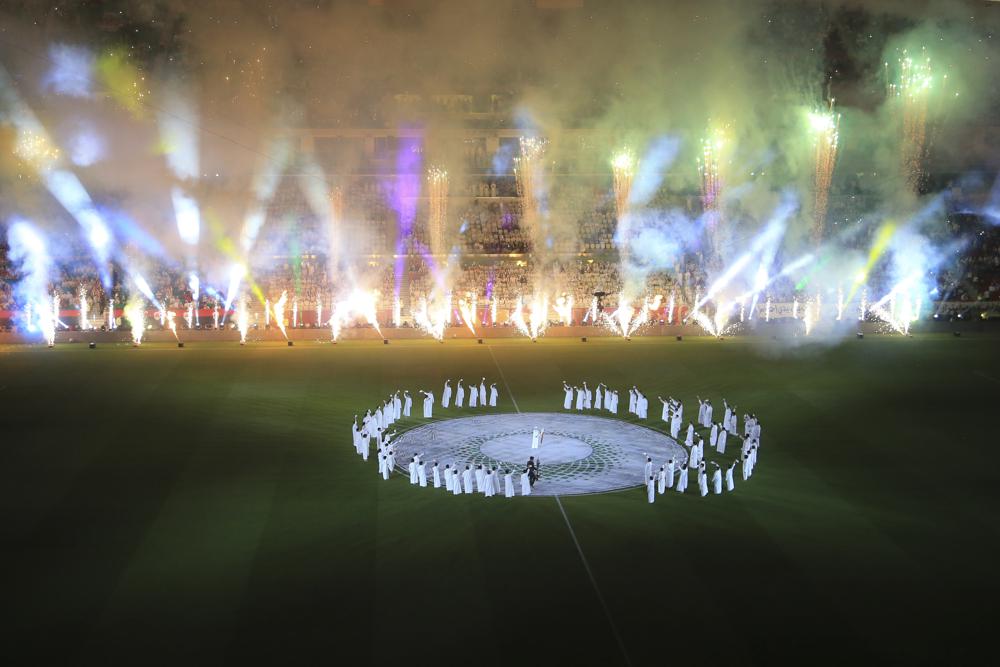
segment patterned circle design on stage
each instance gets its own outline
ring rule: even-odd
[[[642,474],[646,455],[652,456],[656,469],[672,457],[677,465],[687,460],[686,450],[666,434],[634,423],[577,413],[502,413],[433,421],[403,433],[393,441],[398,466],[405,474],[410,458],[419,453],[427,464],[438,461],[442,471],[446,463],[464,469],[465,465],[483,464],[521,473],[530,455],[541,463],[541,477],[533,488],[533,495],[565,495],[594,493],[638,486],[643,483]],[[532,432],[535,427],[545,429],[543,444],[539,449],[531,449]]]

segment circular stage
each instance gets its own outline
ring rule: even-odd
[[[635,424],[608,418],[568,413],[516,413],[494,414],[435,421],[406,432],[393,441],[398,465],[405,471],[411,457],[419,453],[428,465],[437,460],[441,468],[448,464],[464,469],[465,465],[484,464],[521,473],[529,457],[534,456],[540,463],[541,477],[533,488],[533,495],[566,495],[594,493],[638,486],[643,483],[642,474],[646,455],[652,456],[656,469],[672,457],[677,464],[687,461],[686,450],[666,434]],[[542,447],[532,450],[532,432],[536,428],[545,429]]]

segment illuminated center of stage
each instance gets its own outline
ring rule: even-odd
[[[541,447],[535,449],[531,447],[532,433],[504,435],[481,445],[480,451],[487,456],[502,462],[523,464],[532,455],[548,464],[567,463],[583,459],[593,454],[593,448],[587,443],[572,436],[551,434],[544,434]]]
[[[520,474],[532,455],[539,463],[541,475],[533,490],[533,495],[571,495],[615,490],[641,485],[646,455],[652,457],[656,468],[673,458],[676,465],[687,461],[686,450],[666,434],[641,425],[604,417],[573,413],[499,413],[434,421],[403,433],[394,440],[397,461],[404,472],[412,456],[419,454],[429,466],[436,460],[443,471],[446,463],[459,469],[480,464]],[[545,430],[539,449],[532,448],[532,432],[536,428]],[[436,411],[436,417],[447,416],[448,410]]]

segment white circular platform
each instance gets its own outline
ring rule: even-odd
[[[403,433],[394,442],[398,461],[407,462],[418,452],[427,463],[437,461],[441,467],[483,464],[520,473],[531,455],[540,463],[541,477],[533,489],[533,495],[567,495],[593,493],[637,486],[643,483],[643,470],[647,455],[652,457],[656,468],[672,459],[678,465],[687,460],[686,450],[666,434],[641,425],[607,418],[575,413],[507,413],[483,415],[431,422]],[[541,448],[532,449],[532,431],[536,428],[546,429]]]

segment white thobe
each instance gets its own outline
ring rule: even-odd
[[[705,410],[705,420],[704,425],[707,427],[711,425],[712,423],[713,412],[714,410],[711,404],[707,402]]]
[[[673,418],[672,417],[670,428],[671,436],[676,439],[678,437],[681,424],[681,421],[676,412]]]
[[[735,466],[735,463],[728,468],[727,469],[725,478],[726,482],[726,490],[731,493],[734,489],[733,470]]]
[[[699,424],[704,424],[705,405],[706,404],[699,399],[699,405],[698,418],[697,420]]]
[[[493,482],[493,476],[492,472],[486,472],[483,477],[482,491],[486,497],[490,497],[494,495]]]
[[[689,424],[686,434],[685,443],[686,446],[690,447],[693,445],[694,429],[693,424]]]
[[[472,469],[467,468],[462,474],[463,479],[464,493],[469,494],[474,493],[473,484],[473,478]]]
[[[457,470],[452,473],[452,489],[453,495],[458,495],[462,493],[461,476]]]
[[[654,480],[651,476],[647,482],[647,495],[649,503],[653,503],[655,499],[655,485]]]
[[[511,473],[506,473],[504,476],[504,491],[505,497],[509,498],[514,497],[514,487]]]
[[[402,416],[402,402],[397,393],[393,400],[394,412],[394,421],[400,420]]]
[[[446,490],[451,491],[453,483],[452,476],[453,478],[453,473],[452,469],[447,465],[444,471],[444,481]]]
[[[382,475],[384,480],[388,480],[390,476],[391,469],[388,461],[388,457],[383,456],[383,461],[381,469],[382,471]]]
[[[449,408],[452,392],[452,390],[449,381],[446,381],[443,389],[442,398],[442,408]]]
[[[478,393],[473,386],[470,391],[469,400],[469,408],[476,408],[478,405]]]
[[[721,430],[718,436],[716,447],[718,454],[725,454],[725,448],[728,435],[727,430]]]
[[[653,463],[651,461],[647,461],[644,465],[643,474],[643,479],[647,479],[652,476],[653,467]]]
[[[584,403],[585,395],[583,390],[577,387],[576,402],[575,406],[577,410],[582,410],[584,407]]]
[[[615,414],[618,414],[619,395],[617,391],[614,391],[612,395],[613,399],[611,404],[610,411]]]
[[[440,475],[439,466],[435,464],[432,468],[432,478],[433,488],[437,489],[441,487],[441,482]]]
[[[637,402],[636,397],[636,393],[633,389],[629,389],[629,413],[634,414],[636,413],[636,404]]]
[[[661,414],[661,418],[665,423],[669,423],[670,419],[669,418],[669,403],[660,398],[662,405]]]
[[[595,400],[594,407],[597,411],[602,409],[602,391],[599,385],[595,392]]]
[[[432,418],[434,401],[433,394],[428,392],[424,400],[423,409],[423,416],[426,420]]]
[[[419,486],[423,487],[427,487],[427,477],[425,463],[421,462],[417,466],[417,473]]]
[[[410,482],[413,486],[418,483],[417,468],[417,464],[411,461],[408,467],[409,471]]]
[[[477,467],[474,472],[475,478],[476,490],[481,493],[484,492],[484,482],[485,472],[481,467]]]
[[[411,417],[412,401],[411,397],[408,393],[404,395],[403,412],[403,416],[407,417]]]
[[[532,432],[531,449],[538,449],[540,444],[540,430],[536,427]]]
[[[521,473],[521,482],[522,496],[531,495],[531,487],[529,475],[527,472]]]
[[[479,401],[481,406],[485,407],[487,400],[487,392],[485,383],[481,382],[479,389]]]
[[[573,397],[573,388],[568,386],[564,384],[564,390],[565,394],[564,399],[564,409],[568,410],[572,409]]]
[[[707,495],[708,493],[707,476],[703,470],[699,470],[698,475],[698,482],[700,495],[703,497]]]
[[[722,473],[721,468],[716,468],[713,473],[712,480],[713,488],[713,492],[718,495],[722,493]]]
[[[455,399],[455,406],[459,408],[463,408],[465,394],[465,390],[464,386],[460,382],[457,387]]]
[[[661,466],[659,473],[658,480],[658,493],[662,495],[665,491],[666,485],[666,472],[665,467]]]
[[[688,469],[686,466],[682,466],[680,470],[679,478],[676,487],[676,491],[682,493],[686,490],[688,482]]]
[[[592,405],[592,391],[585,387],[584,390],[584,409],[591,409]]]
[[[668,461],[666,471],[666,484],[667,488],[673,488],[674,484],[675,465],[672,459]]]
[[[489,403],[490,407],[496,407],[498,399],[498,391],[494,383],[490,388],[490,392]]]

